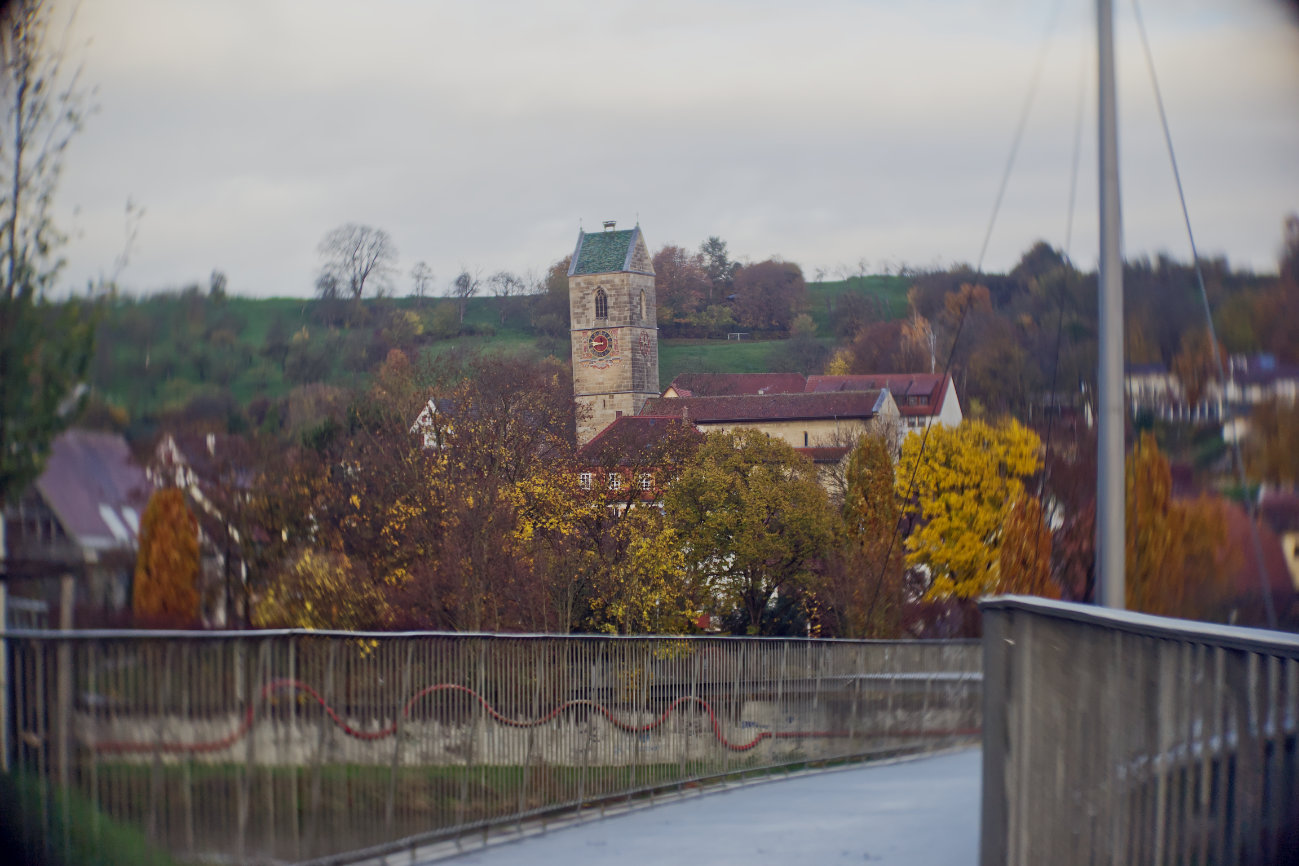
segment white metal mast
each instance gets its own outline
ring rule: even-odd
[[[1124,340],[1120,196],[1119,189],[1115,68],[1113,36],[1112,0],[1097,0],[1099,91],[1099,206],[1100,228],[1098,383],[1098,473],[1096,529],[1096,574],[1097,602],[1109,608],[1125,607],[1125,545],[1124,460],[1125,404],[1123,386],[1123,356]]]

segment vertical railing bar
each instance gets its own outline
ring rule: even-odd
[[[309,805],[306,816],[308,822],[306,835],[309,840],[318,839],[321,824],[322,768],[326,753],[327,737],[331,724],[324,707],[318,707],[318,722],[317,745],[311,765],[311,774],[309,794]],[[335,689],[335,671],[339,642],[333,638],[326,638],[328,656],[325,677],[322,687],[322,696],[326,706],[333,706],[337,701]],[[308,847],[308,856],[324,854],[323,846]]]
[[[232,668],[235,674],[236,700],[242,711],[238,717],[247,717],[250,721],[244,744],[245,759],[243,765],[235,764],[238,775],[237,788],[237,817],[236,858],[238,862],[246,862],[247,829],[250,806],[250,775],[248,769],[252,761],[252,752],[256,718],[256,704],[247,686],[246,651],[243,641],[236,639],[232,646]]]
[[[1213,764],[1213,790],[1216,812],[1212,825],[1213,835],[1209,842],[1214,845],[1214,862],[1226,863],[1229,828],[1228,823],[1231,812],[1231,791],[1228,783],[1229,759],[1232,750],[1230,718],[1231,709],[1226,696],[1226,674],[1227,650],[1221,647],[1215,647],[1215,680],[1213,690],[1215,724],[1217,728],[1217,738],[1209,752]],[[1206,857],[1204,862],[1210,862]]]
[[[300,693],[296,684],[305,677],[299,669],[297,649],[299,638],[291,635],[287,640],[287,678],[292,685],[287,692],[287,721],[285,733],[285,752],[291,755],[303,746],[299,738],[297,721]],[[289,803],[288,823],[290,831],[290,850],[295,861],[302,859],[300,827],[301,817],[299,790],[302,774],[301,762],[294,758],[284,769],[284,776],[288,787]]]
[[[97,849],[102,843],[102,810],[99,771],[99,754],[95,744],[102,738],[105,709],[99,699],[98,689],[99,641],[92,641],[87,644],[85,651],[87,657],[85,662],[87,683],[86,688],[92,702],[86,709],[86,715],[92,740],[87,749],[87,759],[89,766],[89,778],[90,798],[93,806],[91,814],[91,837]],[[4,688],[4,675],[0,672],[0,691]],[[1,719],[0,726],[7,724],[7,719]],[[0,704],[4,702],[4,697],[0,695]]]
[[[1259,655],[1251,652],[1245,654],[1247,671],[1244,699],[1245,716],[1238,754],[1247,760],[1244,770],[1239,776],[1242,780],[1242,801],[1239,850],[1242,854],[1241,862],[1258,862],[1260,855],[1258,844],[1260,840],[1259,825],[1263,811],[1259,786],[1262,778],[1263,760],[1262,750],[1267,742],[1262,730],[1260,707],[1258,706],[1259,688]]]
[[[262,644],[263,661],[259,665],[258,689],[262,694],[264,713],[264,727],[267,733],[269,753],[262,761],[260,774],[265,794],[265,807],[262,855],[274,859],[276,846],[275,771],[276,767],[275,754],[277,744],[280,740],[282,725],[276,714],[276,704],[279,698],[274,692],[266,690],[275,677],[277,651],[279,640],[268,639]],[[253,771],[258,770],[255,764]]]
[[[10,733],[11,719],[16,720],[17,699],[10,700],[10,659],[9,638],[6,633],[9,627],[7,582],[0,580],[0,774],[8,774],[13,766],[10,749],[11,745]],[[0,513],[0,520],[4,519]]]
[[[178,757],[181,768],[181,795],[184,826],[185,850],[190,857],[196,856],[195,843],[192,780],[193,753],[183,753]],[[181,665],[184,672],[180,684],[181,696],[180,717],[182,730],[196,730],[191,703],[191,691],[199,673],[195,670],[191,652],[192,644],[187,643],[183,645],[186,650]]]
[[[388,796],[385,813],[385,823],[390,833],[394,829],[399,769],[401,764],[401,753],[404,735],[404,719],[403,706],[411,690],[411,670],[414,646],[413,642],[407,642],[404,668],[401,681],[401,688],[396,697],[395,702],[390,702],[393,707],[395,731],[390,772]]]
[[[1114,864],[1122,863],[1127,853],[1123,822],[1123,812],[1118,775],[1122,761],[1121,725],[1106,725],[1106,747],[1102,756],[1107,772],[1106,788],[1102,801],[1107,813],[1106,818],[1110,828],[1107,834],[1110,846],[1110,856],[1105,859]],[[1114,646],[1108,657],[1105,696],[1105,717],[1112,719],[1121,718],[1121,710],[1124,698],[1122,691],[1122,678],[1125,673],[1120,661],[1122,657],[1122,635],[1116,632],[1106,641]]]
[[[1163,866],[1168,850],[1167,830],[1169,754],[1172,744],[1171,728],[1176,696],[1172,691],[1176,687],[1178,671],[1170,670],[1172,661],[1167,644],[1160,642],[1152,642],[1152,649],[1155,653],[1159,675],[1157,684],[1156,717],[1154,724],[1157,734],[1151,765],[1155,778],[1155,801],[1153,805],[1153,848],[1151,862],[1159,866]]]

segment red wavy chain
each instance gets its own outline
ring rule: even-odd
[[[488,715],[502,725],[520,728],[536,727],[551,721],[570,708],[582,706],[590,707],[601,714],[615,727],[629,733],[647,733],[660,727],[679,706],[691,703],[699,704],[709,716],[716,740],[727,749],[737,752],[749,751],[766,739],[828,738],[849,736],[849,732],[831,731],[760,732],[748,743],[732,743],[723,733],[713,708],[707,701],[691,695],[676,698],[658,718],[644,725],[631,724],[618,719],[604,706],[589,700],[572,700],[559,705],[548,714],[533,720],[512,719],[499,713],[477,692],[463,685],[444,683],[425,687],[408,700],[402,709],[401,718],[408,717],[413,705],[426,696],[441,691],[456,691],[465,693],[476,699]],[[230,747],[246,735],[254,724],[254,704],[250,702],[243,721],[235,731],[221,739],[200,743],[106,741],[94,744],[93,749],[98,752],[117,753],[158,752],[169,753],[201,753],[221,751]],[[380,730],[366,731],[352,727],[309,685],[293,679],[279,679],[267,683],[259,693],[263,699],[273,691],[292,689],[304,692],[316,700],[338,728],[353,738],[366,741],[380,740],[396,734],[398,721]]]

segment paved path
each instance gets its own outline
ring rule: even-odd
[[[574,866],[580,864],[616,863],[620,866],[745,864],[895,864],[901,866],[972,866],[978,862],[980,752],[976,749],[935,756],[808,775],[684,799],[495,846],[446,861],[457,866]]]

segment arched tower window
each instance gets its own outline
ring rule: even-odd
[[[597,289],[595,296],[595,317],[598,319],[608,319],[608,300],[607,295],[603,289]]]
[[[645,291],[641,289],[639,299],[639,318],[642,323],[647,320],[646,311],[646,298]]]

